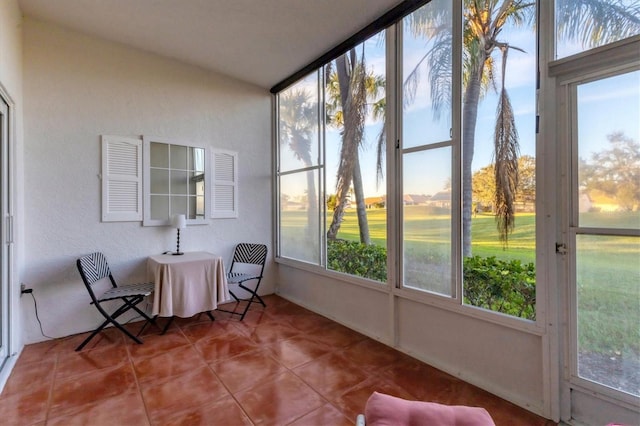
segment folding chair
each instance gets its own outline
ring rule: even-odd
[[[262,279],[266,260],[267,250],[266,245],[262,244],[240,243],[235,248],[229,272],[227,274],[227,281],[230,286],[236,285],[240,288],[250,293],[251,297],[247,299],[240,299],[230,287],[229,292],[238,305],[241,300],[247,302],[242,312],[231,311],[220,309],[221,311],[239,315],[242,322],[252,303],[259,303],[266,308],[266,304],[258,294],[258,289]],[[255,281],[253,288],[248,285],[248,281]],[[252,265],[254,266],[253,270],[247,270]]]
[[[97,252],[77,258],[77,267],[94,305],[106,320],[97,328],[77,347],[75,351],[80,351],[87,343],[108,325],[112,324],[138,344],[143,342],[125,328],[116,319],[126,312],[132,309],[147,320],[155,325],[155,321],[147,315],[136,306],[152,293],[155,287],[154,283],[143,283],[118,286],[112,275],[104,254]],[[98,297],[94,291],[94,285],[108,276],[112,287]],[[102,306],[103,302],[119,300],[123,303],[111,314]]]

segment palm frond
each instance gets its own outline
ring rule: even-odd
[[[640,3],[636,2],[631,3],[619,0],[565,0],[556,2],[556,17],[559,38],[580,43],[585,47],[590,48],[628,37],[640,34]]]
[[[514,113],[505,86],[505,74],[508,46],[502,48],[503,53],[502,70],[502,81],[500,97],[498,105],[494,137],[495,173],[496,194],[495,192],[496,222],[499,238],[505,248],[508,244],[508,237],[515,227],[515,202],[519,176],[518,170],[519,138],[516,126]]]

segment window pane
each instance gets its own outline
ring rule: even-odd
[[[318,112],[319,104],[318,73],[313,73],[278,95],[279,111],[279,131],[280,153],[279,163],[280,171],[284,172],[318,165],[319,155],[319,116]]]
[[[634,395],[640,396],[640,311],[640,238],[631,237],[577,235],[576,242],[577,322],[578,358],[578,376]]]
[[[404,286],[438,293],[452,297],[451,257],[451,147],[435,149],[405,154],[403,164],[403,240]]]
[[[320,252],[319,239],[321,234],[319,216],[317,187],[318,189],[318,170],[290,174],[280,177],[280,256],[305,261],[320,264]]]
[[[152,167],[169,168],[169,145],[164,143],[150,142],[150,166]]]
[[[162,169],[155,169],[151,168],[150,171],[150,192],[153,194],[169,194],[169,171]]]
[[[578,117],[578,148],[579,226],[584,227],[617,228],[640,229],[640,128],[637,121],[640,116],[640,71],[633,72],[579,85],[577,89]]]
[[[327,237],[327,268],[333,270],[382,282],[387,282],[386,257],[386,185],[384,177],[385,158],[384,129],[386,72],[385,67],[385,33],[381,32],[342,55],[325,68],[327,78],[325,91],[326,127],[326,145]]]
[[[188,173],[183,170],[181,171],[171,170],[170,174],[171,178],[171,183],[170,181],[171,189],[171,194],[175,194],[186,195],[188,194]]]
[[[403,22],[402,64],[403,74],[403,148],[407,148],[451,140],[451,134],[452,34],[452,2],[447,0],[435,0],[406,17]]]
[[[556,58],[562,58],[640,34],[640,7],[637,0],[626,0],[582,2],[577,6],[575,0],[556,0],[556,31],[557,35],[556,48]]]
[[[531,2],[517,13],[510,11],[496,34],[487,35],[493,42],[511,46],[506,55],[497,47],[486,56],[477,46],[483,40],[472,35],[465,39],[463,65],[466,77],[463,82],[463,120],[462,162],[463,204],[462,209],[463,299],[466,304],[530,320],[535,320],[536,273],[535,269],[536,125],[536,63],[535,2]],[[483,28],[485,22],[497,13],[503,2],[496,2],[491,14],[485,14],[469,7],[464,10],[466,34],[473,34],[472,28]],[[483,61],[483,74],[474,73],[473,63]]]
[[[170,216],[169,209],[169,196],[165,195],[150,195],[151,211],[151,219],[156,220],[168,220]]]
[[[170,145],[170,163],[172,169],[179,169],[183,170],[187,169],[188,163],[188,151],[192,149],[186,146],[176,145]]]

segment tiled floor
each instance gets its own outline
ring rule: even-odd
[[[257,308],[249,313],[243,322],[217,311],[214,323],[205,315],[175,320],[166,335],[160,335],[153,327],[143,335],[144,345],[137,345],[113,328],[97,337],[79,354],[73,350],[85,336],[83,335],[26,346],[0,398],[0,425],[182,425],[351,425],[363,410],[367,399],[374,390],[409,399],[485,407],[498,425],[548,425],[555,424],[481,390],[276,296],[267,296],[267,309]]]

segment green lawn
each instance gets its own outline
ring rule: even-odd
[[[630,351],[640,358],[640,248],[637,237],[578,236],[577,269],[580,347],[607,353]],[[451,221],[449,214],[423,206],[407,206],[405,210],[404,239],[407,256],[423,263],[433,259],[434,264],[450,257]],[[515,230],[509,237],[508,247],[504,247],[498,239],[494,217],[487,214],[479,214],[472,220],[472,252],[474,256],[488,257],[493,256],[503,260],[517,259],[524,263],[535,263],[535,214],[519,214],[516,218]],[[638,212],[586,213],[581,215],[580,221],[591,225],[636,227],[638,220]],[[386,247],[386,209],[372,209],[367,211],[372,243]],[[305,241],[304,232],[306,212],[283,212],[283,226],[292,241]],[[354,208],[346,212],[338,237],[345,240],[359,241],[359,232]]]

